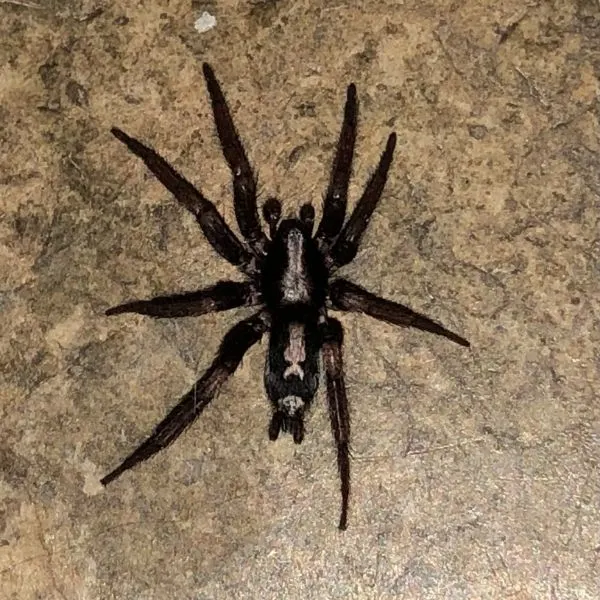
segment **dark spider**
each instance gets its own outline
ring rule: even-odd
[[[258,216],[256,179],[234,125],[223,93],[211,67],[204,63],[203,69],[221,147],[232,174],[235,214],[244,241],[239,240],[210,201],[152,149],[114,127],[111,132],[142,160],[163,185],[195,216],[204,234],[215,250],[248,276],[245,282],[222,281],[202,290],[123,304],[107,310],[105,314],[137,313],[163,318],[195,316],[242,306],[261,306],[260,310],[237,324],[227,332],[210,367],[141,445],[101,482],[106,485],[137,464],[149,458],[173,442],[200,414],[240,363],[245,353],[269,331],[270,337],[264,380],[273,411],[268,431],[270,440],[276,440],[281,430],[292,434],[295,443],[301,443],[304,435],[303,419],[317,390],[319,377],[319,352],[323,361],[331,426],[336,445],[342,501],[339,529],[346,530],[350,481],[349,455],[350,421],[344,380],[342,354],[343,332],[340,322],[328,315],[327,309],[361,312],[396,325],[413,327],[443,336],[465,347],[470,343],[426,317],[400,304],[380,298],[342,277],[329,282],[331,275],[354,259],[364,232],[383,191],[396,143],[395,132],[389,135],[385,149],[354,210],[345,223],[348,189],[357,130],[358,103],[354,83],[348,86],[343,122],[323,207],[323,216],[313,237],[314,209],[310,202],[301,207],[299,217],[281,220],[281,202],[273,197],[266,200],[262,210],[270,235],[264,233]]]

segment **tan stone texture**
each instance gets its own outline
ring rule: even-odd
[[[0,15],[0,598],[8,600],[300,599],[597,599],[600,595],[600,301],[600,5],[596,0],[503,2],[433,0],[139,2],[2,0]],[[266,439],[270,409],[262,385],[265,342],[254,348],[202,417],[173,446],[103,490],[98,481],[141,441],[208,365],[225,331],[249,311],[239,310],[196,319],[158,320],[129,315],[107,319],[103,310],[126,300],[203,287],[236,274],[205,242],[193,219],[108,131],[114,124],[154,146],[210,197],[233,224],[229,174],[217,142],[201,70],[203,60],[214,65],[259,176],[261,199],[277,194],[290,214],[309,199],[319,208],[339,128],[346,85],[354,80],[362,105],[351,202],[355,202],[392,129],[398,133],[396,157],[386,189],[357,259],[343,274],[375,292],[423,311],[470,339],[470,351],[435,336],[397,328],[356,315],[340,316],[346,331],[346,374],[353,429],[352,489],[349,530],[338,532],[339,484],[323,389],[318,393],[303,445]],[[193,25],[204,10],[216,17],[216,27],[200,34]]]

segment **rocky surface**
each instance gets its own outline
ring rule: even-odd
[[[531,2],[376,1],[340,2],[298,1],[126,3],[103,1],[6,0],[0,4],[0,366],[0,597],[13,600],[45,599],[396,598],[590,599],[599,597],[600,539],[600,332],[600,129],[599,125],[600,7],[594,0]],[[218,147],[201,72],[201,62],[210,61],[219,76],[260,179],[261,199],[277,194],[290,213],[308,199],[319,206],[338,133],[346,84],[356,82],[362,108],[352,199],[356,199],[392,128],[399,134],[394,168],[359,257],[344,273],[372,290],[425,312],[472,340],[471,352],[422,332],[402,330],[358,316],[345,316],[347,381],[353,420],[352,498],[348,532],[338,533],[339,484],[323,394],[318,397],[303,445],[266,439],[269,409],[262,386],[265,343],[255,348],[200,420],[170,448],[103,491],[98,481],[145,436],[209,363],[224,332],[247,311],[160,322],[133,315],[107,319],[102,311],[125,300],[201,287],[236,273],[214,254],[190,217],[108,131],[115,124],[156,147],[207,194],[233,223],[229,173]],[[217,18],[214,28],[194,27],[204,11]]]

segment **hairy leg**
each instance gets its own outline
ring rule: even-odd
[[[235,325],[224,337],[216,357],[210,367],[189,392],[182,397],[180,401],[156,427],[151,435],[115,469],[101,480],[102,485],[107,485],[127,470],[146,460],[175,441],[183,432],[199,415],[213,398],[221,386],[233,373],[240,363],[244,355],[251,346],[258,342],[267,328],[265,313],[259,312]]]
[[[462,346],[469,347],[470,343],[465,339],[425,316],[415,312],[404,305],[380,298],[361,287],[344,279],[338,279],[330,284],[330,296],[332,307],[338,310],[357,312],[362,312],[372,317],[397,325],[415,328],[442,336]]]
[[[231,171],[233,180],[234,200],[236,218],[241,232],[257,255],[261,256],[265,253],[268,240],[262,229],[258,216],[256,180],[243,146],[235,127],[225,97],[210,65],[204,62],[203,71],[211,101],[213,113],[222,150]]]
[[[208,241],[219,254],[231,263],[239,267],[246,272],[253,274],[254,270],[253,263],[254,259],[228,226],[213,204],[207,198],[179,173],[163,158],[151,148],[117,128],[112,128],[111,132],[120,141],[125,144],[132,153],[141,158],[148,168],[157,178],[175,197],[180,203],[194,215]]]
[[[222,281],[210,287],[196,291],[173,295],[156,297],[152,299],[128,302],[111,308],[106,311],[106,315],[110,316],[126,313],[135,313],[160,318],[169,318],[195,316],[216,312],[223,311],[242,306],[252,306],[259,303],[259,295],[254,284],[250,282],[244,282]]]
[[[339,530],[345,530],[347,526],[347,518],[350,488],[350,452],[349,448],[350,434],[350,422],[343,370],[343,356],[342,352],[343,338],[343,330],[340,322],[329,317],[323,327],[323,339],[322,354],[327,387],[327,397],[331,426],[337,449],[337,461],[341,482],[341,488],[342,504],[339,525]]]
[[[336,153],[332,166],[330,180],[324,201],[323,210],[323,215],[315,236],[317,243],[322,250],[326,251],[342,228],[346,213],[348,188],[352,170],[352,164],[357,130],[358,104],[355,85],[351,84],[347,89],[347,93],[342,127],[338,141]]]
[[[387,179],[389,168],[391,164],[396,143],[396,134],[392,133],[389,137],[386,146],[375,171],[369,180],[362,195],[337,240],[331,249],[329,257],[330,267],[334,269],[349,263],[356,255],[360,242],[372,215],[379,201]]]

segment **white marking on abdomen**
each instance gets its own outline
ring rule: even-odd
[[[278,403],[280,410],[284,410],[288,415],[294,415],[298,410],[303,408],[305,404],[301,397],[295,396],[287,396],[278,400]]]
[[[285,369],[283,376],[286,379],[293,375],[298,376],[302,381],[304,377],[304,371],[302,365],[306,359],[304,325],[297,323],[293,323],[289,325],[289,342],[284,351],[284,358],[290,366]]]
[[[309,300],[309,291],[307,283],[304,262],[304,238],[301,232],[297,229],[291,229],[288,234],[286,242],[287,260],[287,266],[283,274],[282,285],[283,297],[285,301],[292,302],[303,302]]]

